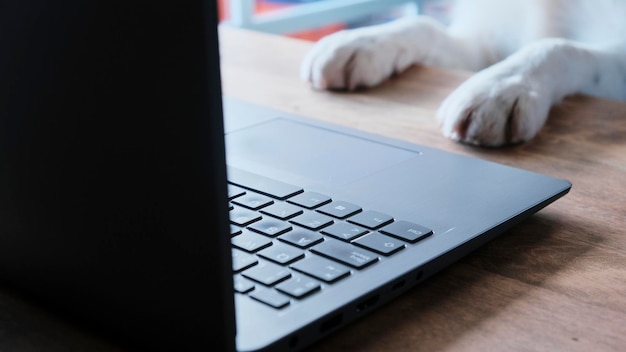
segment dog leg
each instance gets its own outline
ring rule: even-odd
[[[618,99],[626,99],[626,62],[624,52],[609,48],[593,48],[562,39],[543,39],[529,45],[502,61],[476,74],[462,84],[444,101],[437,114],[445,136],[461,142],[478,145],[497,146],[522,142],[533,138],[544,125],[551,106],[567,95],[575,93],[585,93]]]
[[[487,65],[478,45],[468,45],[467,39],[454,38],[448,34],[446,28],[431,18],[424,16],[416,16],[401,19],[385,24],[337,32],[319,40],[301,63],[301,77],[317,89],[352,90],[363,87],[371,87],[379,84],[391,76],[403,71],[413,64],[421,64],[472,70],[478,69]]]

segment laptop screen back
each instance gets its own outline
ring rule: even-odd
[[[234,323],[232,286],[218,283],[232,281],[227,231],[227,218],[223,135],[216,26],[216,6],[214,1],[29,1],[3,1],[0,17],[0,165],[0,280],[62,312],[110,332],[134,346],[168,350],[206,347],[221,351],[234,350]],[[225,330],[210,330],[210,322],[217,319]]]

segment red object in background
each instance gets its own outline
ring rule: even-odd
[[[291,37],[313,41],[316,41],[327,35],[346,28],[345,24],[334,24],[321,27],[317,29],[284,34]],[[298,5],[281,3],[274,3],[267,1],[255,0],[255,13],[261,13]],[[229,18],[229,0],[218,0],[218,12],[220,21]]]

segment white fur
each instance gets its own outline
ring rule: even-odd
[[[302,62],[301,76],[317,89],[354,89],[374,86],[415,64],[419,64],[478,71],[460,86],[444,101],[437,114],[444,135],[460,142],[482,145],[497,146],[526,141],[534,137],[543,126],[551,106],[573,93],[584,93],[612,99],[626,100],[626,0],[457,0],[454,4],[450,25],[445,27],[434,20],[424,16],[404,18],[385,24],[338,32],[320,40]]]

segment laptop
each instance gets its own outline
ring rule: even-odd
[[[290,351],[302,350],[393,299],[566,194],[572,185],[566,180],[420,146],[251,105],[221,95],[215,1],[12,1],[3,1],[0,16],[0,104],[0,279],[3,286],[15,289],[30,300],[103,334],[120,345],[139,350]]]

